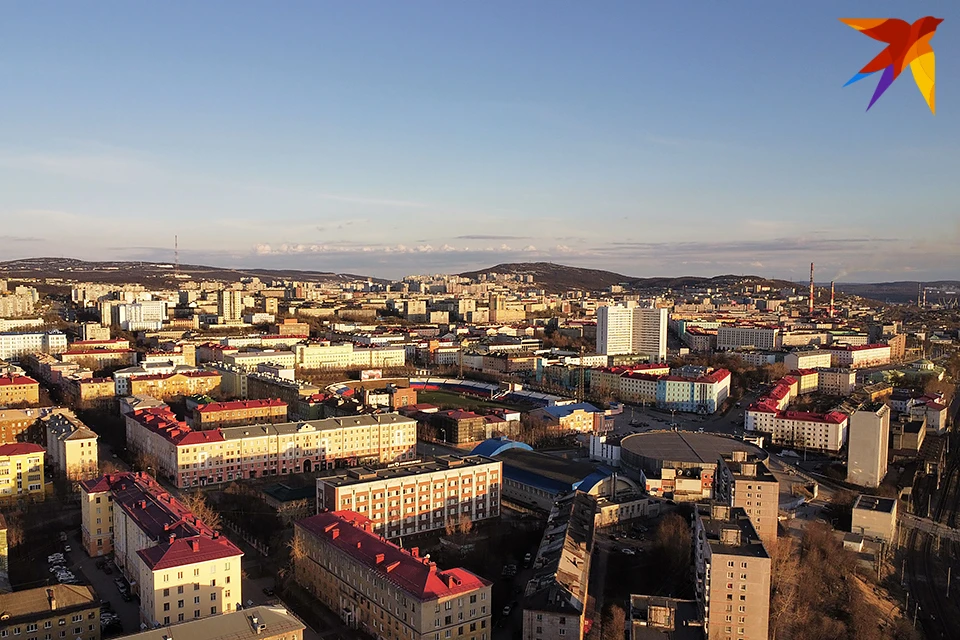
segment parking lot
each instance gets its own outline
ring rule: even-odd
[[[117,586],[114,581],[122,577],[119,571],[110,563],[109,575],[105,569],[97,568],[97,564],[103,558],[92,558],[87,555],[75,537],[70,539],[71,551],[67,553],[68,565],[82,583],[91,585],[103,603],[109,603],[109,608],[116,613],[121,626],[103,630],[107,636],[134,633],[140,630],[139,605],[136,599],[131,599],[128,603],[123,600]]]

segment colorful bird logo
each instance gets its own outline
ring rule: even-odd
[[[879,71],[883,72],[879,83],[867,108],[868,111],[905,68],[909,64],[915,81],[931,110],[935,115],[935,55],[930,42],[943,19],[926,16],[911,24],[899,19],[839,19],[844,23],[872,38],[889,45],[865,66],[843,86],[847,86]]]

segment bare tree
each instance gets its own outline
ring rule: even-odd
[[[457,525],[457,529],[458,533],[462,536],[466,536],[471,532],[473,527],[473,523],[469,515],[465,514],[461,514]]]
[[[626,622],[624,609],[614,603],[608,608],[603,620],[602,640],[622,640],[625,636],[625,624]]]
[[[212,529],[217,530],[221,529],[221,521],[219,513],[209,506],[203,493],[199,491],[183,495],[182,501],[187,508],[200,520],[205,524]]]
[[[451,517],[447,519],[445,526],[445,533],[447,537],[452,537],[456,534],[457,530],[457,523],[455,519]]]
[[[672,513],[661,519],[656,531],[653,542],[653,556],[659,565],[660,574],[663,578],[662,585],[663,595],[675,596],[687,582],[691,569],[691,560],[692,540],[689,526],[682,516]]]
[[[800,569],[796,546],[792,539],[787,536],[778,540],[774,551],[771,576],[770,629],[770,640],[776,640],[778,630],[782,627],[793,627],[797,621],[798,610],[797,605]]]

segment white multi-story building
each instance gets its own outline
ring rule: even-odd
[[[73,413],[65,409],[57,409],[42,419],[45,428],[47,460],[54,468],[68,480],[79,481],[90,479],[99,476],[99,468],[97,434],[77,419]]]
[[[781,330],[777,327],[741,326],[721,326],[717,332],[717,350],[730,350],[749,347],[761,350],[776,350],[781,348]]]
[[[632,354],[647,354],[652,360],[661,361],[666,358],[666,335],[668,323],[668,309],[614,306],[604,306],[597,309],[597,353],[609,355]]]
[[[831,351],[816,349],[814,350],[797,351],[789,353],[784,356],[784,364],[790,370],[796,370],[826,368],[831,367],[832,357]]]
[[[860,346],[833,346],[826,349],[832,354],[831,361],[831,366],[838,367],[857,368],[879,366],[889,364],[891,357],[891,347],[887,344],[869,344]]]
[[[850,396],[856,387],[856,371],[851,369],[821,369],[818,373],[818,391],[823,394],[839,396]]]
[[[874,488],[880,485],[887,471],[890,433],[890,408],[882,403],[874,403],[862,407],[853,413],[850,419],[849,436],[847,482],[861,486]]]
[[[295,365],[303,369],[343,369],[360,367],[365,368],[385,368],[403,366],[406,360],[406,348],[401,345],[366,347],[356,347],[351,343],[334,344],[324,341],[319,343],[294,345]]]
[[[832,411],[825,414],[784,410],[779,410],[768,403],[757,403],[749,408],[745,417],[745,430],[769,434],[773,443],[780,446],[795,447],[838,453],[845,443],[847,437],[848,415],[837,411]]]
[[[123,330],[132,331],[159,330],[167,316],[167,301],[155,300],[149,300],[125,304],[115,304],[111,306],[111,318],[112,324],[117,325]]]
[[[228,289],[218,291],[217,296],[217,315],[222,318],[227,323],[236,323],[240,321],[243,315],[244,306],[243,301],[244,291]]]
[[[351,510],[370,518],[376,533],[389,538],[441,529],[463,517],[473,522],[500,516],[501,461],[477,455],[461,456],[453,455],[376,470],[364,468],[349,469],[338,475],[320,477],[317,481],[317,511]]]
[[[25,355],[35,353],[58,354],[67,351],[67,338],[65,334],[58,332],[16,332],[14,333],[0,333],[0,359],[5,360],[11,359],[16,360]]]

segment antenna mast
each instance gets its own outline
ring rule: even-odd
[[[811,261],[810,270],[809,293],[808,312],[812,317],[814,310],[814,263]]]

